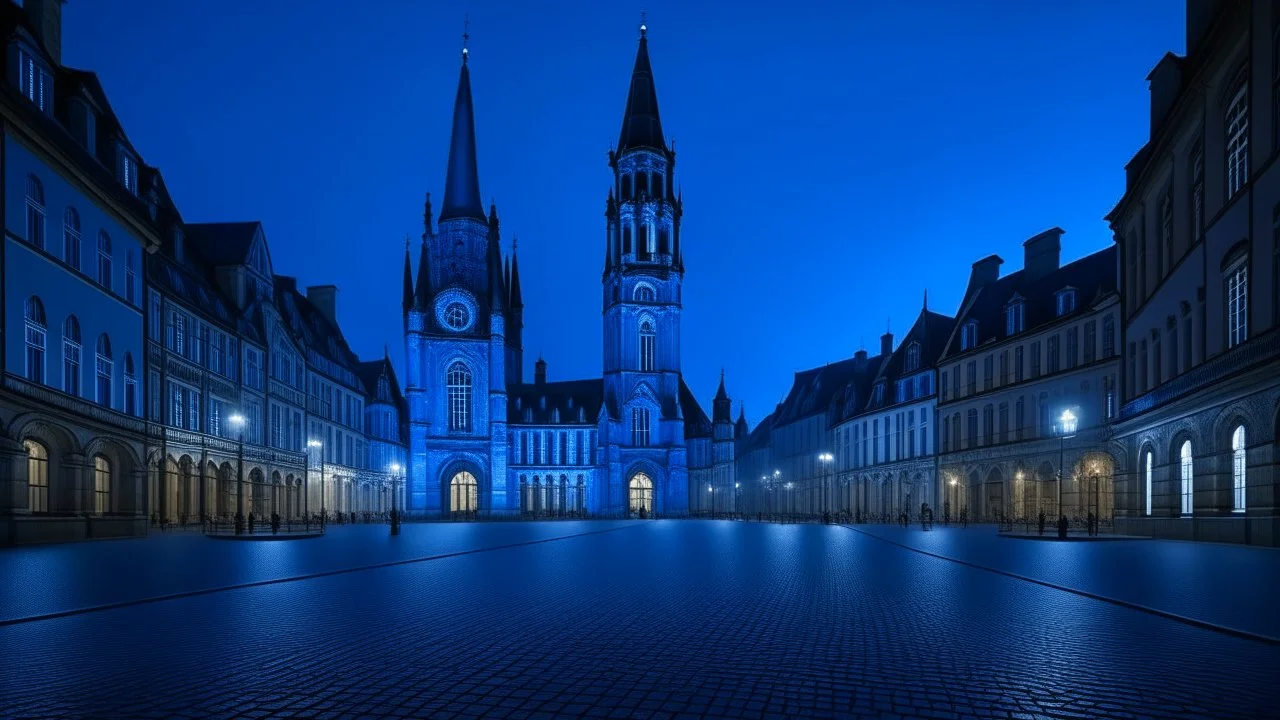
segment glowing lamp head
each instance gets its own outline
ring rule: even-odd
[[[307,446],[313,448],[318,448],[322,446],[321,441],[313,439],[309,439],[307,442]]]
[[[1060,417],[1060,421],[1063,434],[1070,434],[1076,431],[1078,423],[1078,417],[1069,409],[1065,409]]]
[[[393,463],[389,466],[392,473],[397,473],[401,470],[401,466],[397,463]]]
[[[232,424],[236,426],[242,426],[245,422],[244,416],[238,413],[235,413],[228,417],[228,421]]]
[[[950,485],[954,486],[957,484],[957,480],[953,478],[949,481],[950,483]]]

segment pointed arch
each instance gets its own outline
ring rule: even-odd
[[[456,359],[448,368],[446,372],[446,384],[448,403],[448,427],[450,431],[459,432],[470,432],[472,425],[472,403],[473,381],[472,372],[465,362]]]

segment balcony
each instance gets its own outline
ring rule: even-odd
[[[1149,391],[1132,399],[1121,408],[1120,420],[1127,420],[1186,395],[1242,373],[1255,366],[1280,358],[1280,329],[1276,329],[1246,342],[1240,346],[1219,355],[1185,372]]]

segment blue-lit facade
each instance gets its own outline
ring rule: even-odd
[[[595,514],[688,514],[690,507],[690,474],[711,468],[722,455],[721,483],[731,475],[731,452],[713,453],[712,424],[682,380],[680,361],[681,291],[684,273],[680,233],[682,206],[673,178],[675,158],[662,133],[647,44],[641,35],[618,147],[609,154],[613,180],[606,199],[606,241],[602,286],[604,337],[602,378],[548,382],[546,363],[539,358],[532,384],[523,379],[523,301],[516,247],[504,258],[496,207],[485,211],[480,200],[469,68],[464,54],[455,105],[444,201],[436,223],[429,194],[424,209],[424,232],[415,273],[406,247],[404,285],[409,450],[408,507],[413,514],[522,514],[528,516]]]

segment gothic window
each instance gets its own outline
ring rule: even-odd
[[[1179,455],[1180,459],[1181,513],[1185,515],[1193,514],[1193,461],[1192,446],[1190,440],[1185,440],[1181,445]]]
[[[447,375],[447,387],[449,422],[449,430],[454,431],[469,431],[471,427],[471,404],[472,376],[470,370],[460,360],[450,366]]]
[[[48,512],[48,492],[49,488],[48,477],[48,449],[40,443],[33,440],[25,440],[24,444],[27,454],[28,511],[34,513]]]
[[[77,211],[71,207],[67,207],[64,212],[64,235],[63,260],[74,269],[79,270],[81,250],[80,246],[81,238],[80,221]]]
[[[112,286],[111,278],[112,270],[112,247],[111,240],[105,231],[101,231],[98,236],[97,267],[97,280],[100,285],[109,290]]]
[[[1234,197],[1248,180],[1249,168],[1249,123],[1248,82],[1243,80],[1227,105],[1224,121],[1226,138],[1227,199]]]
[[[643,372],[653,372],[655,368],[656,335],[653,324],[650,320],[646,319],[641,322],[639,333],[639,370]]]
[[[1145,514],[1149,516],[1152,512],[1153,484],[1153,460],[1152,453],[1149,449],[1144,453],[1143,460],[1143,466],[1145,493]]]
[[[1238,425],[1232,433],[1232,467],[1233,489],[1233,511],[1242,512],[1246,509],[1246,458],[1245,429],[1244,425]]]
[[[634,514],[653,512],[653,481],[643,473],[637,473],[629,482],[629,511]]]
[[[63,337],[63,390],[70,395],[79,396],[80,392],[80,374],[82,359],[81,333],[78,319],[73,315],[69,315],[64,322]]]
[[[908,345],[907,351],[905,372],[913,372],[919,368],[920,358],[920,348],[919,343],[914,341]]]
[[[95,455],[94,460],[94,488],[95,510],[96,514],[105,514],[110,511],[110,499],[112,471],[109,461],[103,455]]]
[[[1248,282],[1246,257],[1241,257],[1227,271],[1225,283],[1226,287],[1227,309],[1227,340],[1228,348],[1234,347],[1245,341],[1248,336],[1247,313],[1248,297]]]
[[[647,447],[650,443],[650,412],[648,408],[642,408],[638,407],[632,409],[632,445],[636,447]]]
[[[655,289],[651,286],[646,284],[639,284],[635,287],[633,297],[636,302],[654,302],[656,299]]]
[[[468,327],[470,320],[470,315],[466,306],[460,302],[455,302],[448,305],[445,311],[445,318],[447,326],[456,331],[461,331]]]
[[[28,175],[27,179],[26,200],[26,239],[34,247],[44,249],[45,221],[45,202],[42,184],[35,175]]]
[[[32,382],[42,384],[45,380],[45,357],[47,330],[45,310],[43,304],[39,298],[33,295],[27,299],[24,310],[26,358],[25,377]]]

